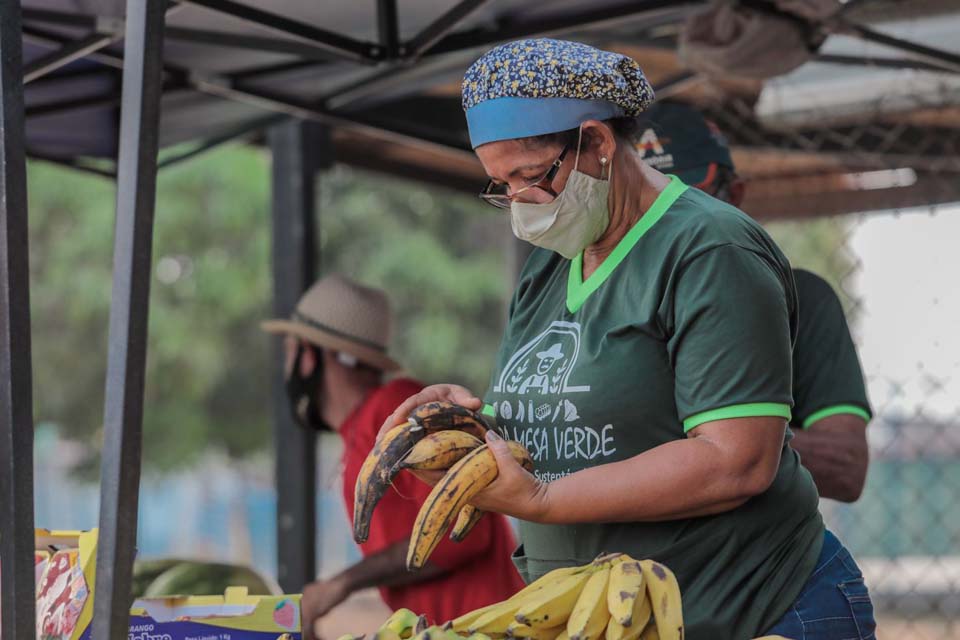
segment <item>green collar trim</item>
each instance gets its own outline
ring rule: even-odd
[[[660,219],[673,204],[688,188],[677,176],[670,176],[671,182],[659,195],[650,208],[627,233],[591,276],[583,283],[582,278],[583,251],[570,262],[566,304],[570,313],[576,313],[591,294],[603,284],[646,232]]]

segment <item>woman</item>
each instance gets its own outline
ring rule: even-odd
[[[874,638],[872,607],[858,567],[820,519],[816,487],[788,444],[791,397],[791,343],[796,334],[796,295],[789,263],[762,229],[742,212],[645,165],[633,149],[630,125],[652,99],[652,91],[635,61],[581,44],[543,39],[508,43],[485,54],[466,72],[463,100],[473,146],[491,180],[481,197],[509,211],[515,234],[537,246],[521,274],[486,404],[463,387],[436,384],[404,402],[383,427],[399,424],[416,404],[442,398],[495,415],[503,436],[522,441],[536,458],[532,475],[515,463],[493,431],[487,437],[499,464],[499,478],[473,502],[480,508],[519,518],[522,544],[514,559],[526,581],[559,567],[587,563],[603,550],[659,559],[676,573],[684,596],[684,614],[689,639],[749,638],[770,632],[803,639]]]

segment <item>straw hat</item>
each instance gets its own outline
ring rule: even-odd
[[[274,319],[261,323],[262,329],[268,333],[293,335],[324,348],[349,354],[366,364],[385,371],[395,371],[401,366],[387,355],[391,326],[391,314],[389,302],[384,292],[378,289],[363,286],[340,275],[329,275],[316,282],[300,299],[290,319]]]

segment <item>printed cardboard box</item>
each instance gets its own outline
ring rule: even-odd
[[[37,580],[37,640],[78,640],[91,621],[93,610],[93,592],[95,575],[97,530],[83,532],[35,529],[35,564]]]
[[[128,640],[300,640],[300,596],[249,596],[245,587],[232,587],[222,596],[183,596],[137,600],[131,609]],[[97,531],[64,531],[37,529],[35,533],[35,564],[37,576],[37,640],[91,640],[95,581]]]
[[[232,587],[222,596],[188,596],[137,600],[132,607],[128,640],[296,640],[300,638],[300,595],[270,596],[249,596],[245,587]]]

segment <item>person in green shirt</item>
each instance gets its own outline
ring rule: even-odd
[[[686,635],[692,640],[749,639],[769,632],[810,640],[875,637],[872,605],[860,571],[840,542],[823,527],[814,482],[790,445],[792,349],[799,323],[796,287],[788,261],[762,228],[739,210],[644,164],[633,144],[638,115],[648,107],[654,95],[638,64],[624,56],[566,40],[536,39],[506,43],[486,53],[470,67],[463,81],[463,101],[472,145],[491,180],[480,197],[509,212],[514,234],[536,246],[521,274],[485,401],[457,385],[432,385],[400,405],[381,430],[400,424],[420,402],[447,400],[488,413],[498,424],[486,437],[498,463],[499,477],[472,501],[477,508],[517,517],[522,544],[513,559],[527,582],[559,567],[585,564],[602,552],[618,551],[663,562],[675,572],[683,594]],[[536,466],[529,474],[509,454],[504,437],[524,443]]]
[[[839,298],[824,278],[805,270],[793,269],[799,304],[799,328],[793,352],[793,406],[790,426],[795,435],[790,444],[800,455],[802,463],[811,473],[821,496],[846,502],[856,501],[863,491],[869,459],[865,428],[872,416],[861,367]],[[693,107],[682,103],[665,101],[656,103],[642,115],[637,148],[642,160],[660,171],[676,175],[684,182],[737,207],[744,200],[746,184],[737,174],[726,140],[721,131]]]

